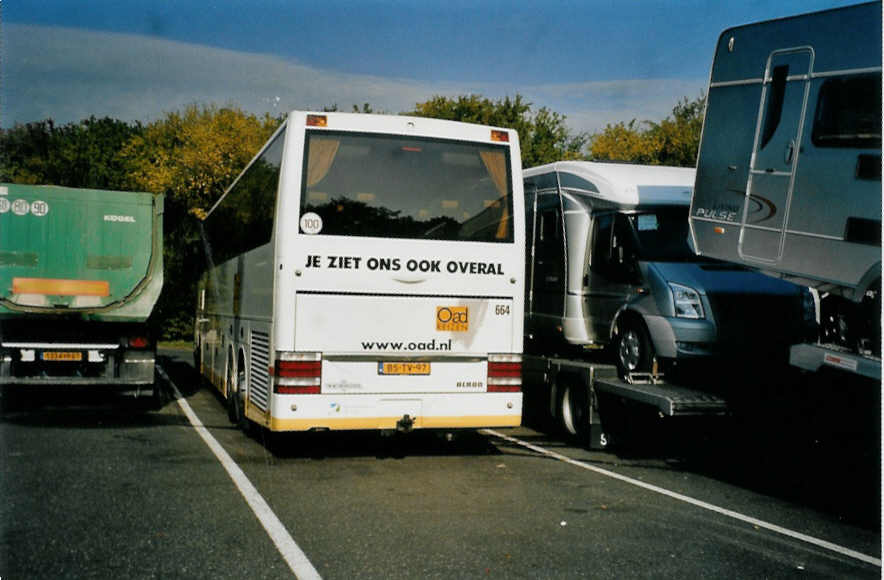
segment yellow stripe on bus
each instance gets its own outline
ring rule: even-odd
[[[306,431],[311,429],[354,430],[395,429],[397,422],[403,417],[396,416],[392,417],[379,417],[288,419],[271,418],[269,428],[274,431]],[[521,423],[521,415],[506,415],[508,416],[415,417],[414,429],[478,428],[493,427],[518,427]]]

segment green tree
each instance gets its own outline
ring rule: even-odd
[[[705,104],[705,95],[691,101],[686,96],[673,108],[672,113],[659,123],[632,120],[627,123],[621,122],[607,125],[604,131],[592,135],[589,140],[590,159],[598,160],[621,161],[646,164],[694,167],[696,163]]]
[[[58,126],[51,120],[16,125],[10,129],[0,130],[0,181],[17,183],[61,185],[71,187],[106,189],[128,189],[132,187],[125,158],[119,154],[124,145],[144,129],[139,123],[130,124],[115,119],[91,117],[80,122]]]
[[[517,130],[519,135],[521,151],[521,160],[524,167],[530,167],[559,160],[579,158],[588,137],[584,134],[572,134],[565,125],[565,116],[543,107],[533,113],[530,104],[517,94],[514,98],[507,97],[495,101],[476,95],[463,95],[456,97],[435,96],[426,102],[416,104],[415,110],[405,114],[503,127]]]
[[[122,152],[128,163],[132,180],[138,189],[165,194],[165,277],[164,290],[155,310],[155,319],[163,324],[156,329],[163,338],[178,339],[191,337],[197,277],[202,268],[204,257],[196,216],[201,215],[215,203],[280,124],[281,120],[266,115],[262,117],[247,114],[237,108],[193,105],[180,112],[169,113],[164,118],[149,124],[126,144]]]

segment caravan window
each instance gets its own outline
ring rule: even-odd
[[[786,85],[789,68],[786,64],[774,68],[769,91],[771,92],[767,98],[767,109],[764,120],[764,126],[761,143],[760,147],[763,149],[770,141],[775,133],[780,123],[782,115]]]
[[[585,179],[569,173],[562,172],[559,174],[560,186],[563,188],[573,189],[598,193],[599,191],[595,184]]]
[[[524,178],[524,183],[525,191],[534,190],[541,190],[556,189],[558,185],[556,174],[555,172],[548,172]]]
[[[824,82],[820,90],[813,128],[812,143],[818,147],[881,148],[881,76],[877,74],[870,74],[830,79]]]

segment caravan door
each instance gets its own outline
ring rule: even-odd
[[[765,71],[743,211],[738,249],[741,258],[764,263],[778,263],[782,257],[783,246],[796,173],[798,166],[801,141],[813,67],[814,53],[812,47],[799,47],[773,51],[768,58]]]

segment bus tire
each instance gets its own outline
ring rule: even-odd
[[[226,374],[225,378],[226,380],[224,392],[226,399],[227,414],[230,422],[237,425],[238,420],[235,396],[236,392],[234,386],[235,379],[232,356],[228,354]]]
[[[246,381],[245,364],[242,356],[240,356],[235,374],[233,376],[233,384],[230,385],[228,400],[228,414],[231,422],[233,423],[243,431],[248,433],[251,426],[251,421],[245,416],[245,399],[244,395],[246,388]]]

